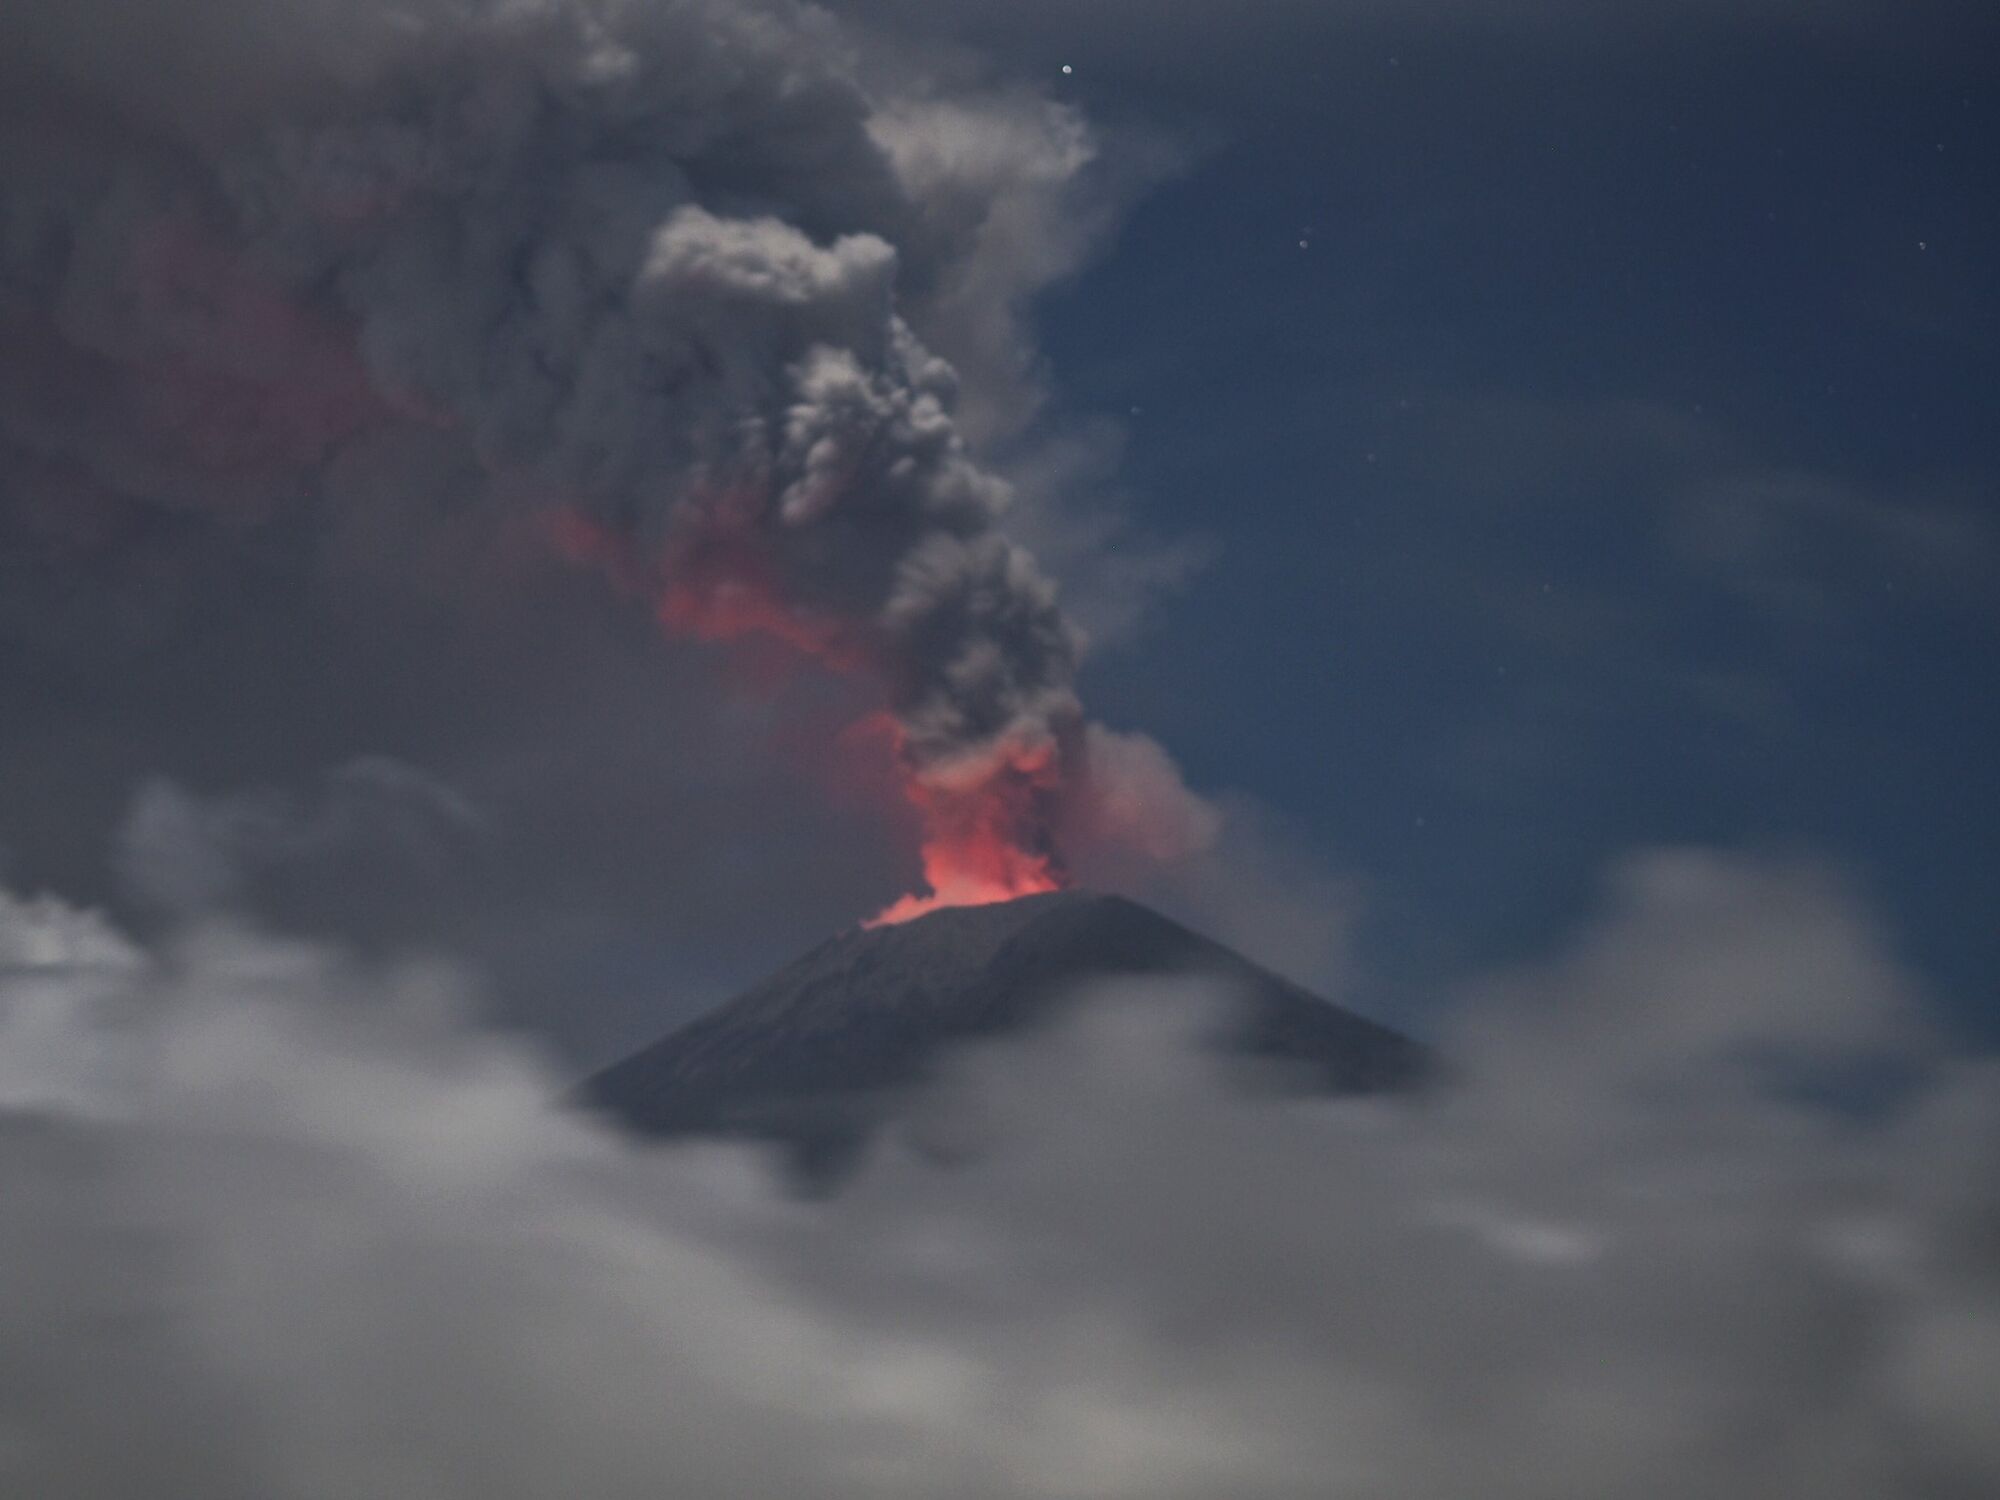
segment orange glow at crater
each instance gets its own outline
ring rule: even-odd
[[[995,904],[1065,888],[1067,877],[1050,837],[1050,805],[1062,788],[1064,769],[1054,742],[1007,735],[947,761],[921,762],[910,754],[903,726],[888,712],[870,715],[850,730],[855,744],[877,743],[895,760],[903,795],[921,817],[923,887],[897,900],[864,924],[870,927],[906,922],[941,908]],[[620,588],[649,598],[660,625],[671,634],[724,643],[759,638],[776,642],[838,673],[867,667],[867,634],[841,621],[787,605],[764,559],[721,529],[680,538],[650,559],[627,539],[575,511],[564,509],[552,516],[549,535],[564,557],[602,570]]]
[[[905,794],[921,815],[925,830],[921,851],[925,888],[902,897],[864,924],[869,927],[902,923],[946,907],[989,905],[1061,889],[1067,884],[1066,874],[1047,837],[1046,804],[1061,782],[1055,749],[1004,743],[985,765],[944,779],[906,772]]]

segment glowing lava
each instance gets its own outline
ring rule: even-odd
[[[919,811],[924,831],[921,848],[925,888],[902,897],[863,925],[873,927],[905,922],[944,907],[989,905],[1065,888],[1068,877],[1050,839],[1051,805],[1063,786],[1063,764],[1054,742],[1005,736],[979,754],[939,765],[919,766],[907,752],[901,726],[885,715],[882,726],[897,752],[905,797]]]
[[[943,908],[992,905],[1064,888],[1043,863],[1012,850],[1001,851],[1009,858],[1002,868],[980,868],[961,863],[969,857],[982,863],[993,850],[969,850],[939,842],[925,844],[923,855],[929,892],[907,894],[862,925],[869,928],[903,923]]]
[[[945,761],[927,761],[911,752],[904,728],[891,713],[877,713],[854,726],[856,740],[881,742],[895,758],[904,796],[921,817],[923,889],[902,897],[863,924],[868,927],[902,923],[945,907],[989,905],[1062,889],[1069,883],[1050,836],[1052,806],[1063,786],[1062,754],[1053,740],[1008,733]],[[599,567],[619,586],[651,597],[656,617],[667,632],[712,642],[730,642],[753,636],[773,640],[839,673],[869,666],[868,632],[786,603],[761,557],[732,545],[725,529],[679,540],[659,561],[647,562],[625,538],[577,513],[564,510],[553,517],[551,539],[570,560]]]
[[[902,923],[944,907],[990,905],[1064,888],[1067,883],[1060,862],[1037,831],[1044,821],[1040,810],[1055,783],[1046,768],[1011,765],[972,787],[933,787],[911,774],[905,785],[906,794],[923,816],[926,831],[921,850],[926,890],[905,895],[864,924],[869,927]]]

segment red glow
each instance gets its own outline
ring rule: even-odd
[[[1046,803],[1061,781],[1054,747],[1005,743],[984,765],[946,780],[906,771],[904,793],[921,814],[926,829],[921,849],[925,889],[902,897],[864,924],[871,927],[901,923],[945,907],[990,905],[1064,888],[1067,877],[1046,838]]]
[[[903,795],[922,819],[923,888],[899,899],[866,923],[869,927],[901,923],[945,907],[989,905],[1062,889],[1068,881],[1048,838],[1048,805],[1062,785],[1063,769],[1054,743],[1005,738],[975,756],[920,766],[909,753],[902,728],[890,714],[880,712],[851,727],[852,743],[876,742],[895,760]],[[723,525],[679,537],[656,562],[644,558],[629,540],[577,512],[565,510],[554,516],[550,536],[566,557],[603,570],[619,587],[649,596],[663,629],[713,643],[771,639],[837,672],[867,666],[867,634],[834,617],[805,611],[785,601],[767,560]]]
[[[962,842],[927,839],[922,851],[927,892],[906,894],[865,923],[866,927],[901,924],[942,908],[998,904],[1064,888],[1047,857],[1028,854],[997,840]]]
[[[770,589],[752,577],[712,571],[701,577],[672,576],[661,587],[656,606],[658,617],[667,631],[710,642],[730,642],[762,636],[779,642],[840,672],[858,665],[854,651],[843,642],[839,624],[806,616],[787,608]]]
[[[650,596],[659,623],[670,634],[712,643],[735,643],[760,639],[774,641],[837,672],[853,671],[864,663],[852,631],[836,618],[787,604],[771,568],[751,544],[732,537],[725,527],[693,531],[669,542],[656,559],[648,559],[630,539],[574,509],[564,508],[551,515],[548,532],[559,551],[571,561],[601,569],[620,589]]]

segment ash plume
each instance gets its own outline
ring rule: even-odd
[[[0,506],[86,512],[114,532],[189,513],[241,527],[279,505],[332,505],[325,477],[400,430],[445,437],[476,460],[476,493],[434,497],[539,517],[569,547],[643,581],[666,628],[714,640],[761,634],[883,682],[910,798],[925,819],[932,886],[1043,888],[1062,879],[1051,831],[1083,728],[1074,683],[1079,642],[1036,563],[1001,528],[1009,488],[974,459],[954,418],[958,379],[905,316],[935,286],[963,323],[968,292],[953,256],[994,253],[948,171],[910,147],[912,107],[870,97],[848,45],[817,10],[778,2],[703,0],[256,6],[219,0],[162,17],[139,5],[31,6],[6,22],[23,81],[7,114],[0,191]],[[956,247],[930,211],[947,197],[969,243]],[[1015,189],[984,157],[977,170],[995,193]],[[1073,171],[1080,126],[1060,137]]]

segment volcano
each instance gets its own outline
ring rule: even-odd
[[[899,1106],[950,1048],[1019,1031],[1051,1016],[1089,986],[1114,979],[1195,979],[1214,983],[1240,1001],[1212,1040],[1224,1052],[1287,1063],[1292,1079],[1328,1092],[1357,1093],[1409,1087],[1429,1069],[1426,1049],[1393,1031],[1336,1006],[1148,908],[1117,896],[1065,891],[983,906],[941,909],[902,924],[851,931],[828,941],[756,986],[585,1082],[582,1102],[647,1136],[729,1135],[774,1141],[791,1147],[809,1176],[838,1164]]]

